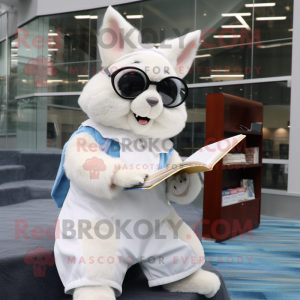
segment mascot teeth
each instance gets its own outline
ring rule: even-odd
[[[135,117],[139,124],[144,125],[149,124],[147,123],[151,120],[150,119],[146,117],[142,117],[134,113],[133,113]]]

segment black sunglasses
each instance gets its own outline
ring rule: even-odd
[[[177,77],[168,77],[163,79],[159,82],[152,82],[144,71],[138,68],[134,67],[124,67],[119,69],[111,74],[108,69],[109,68],[104,69],[105,73],[111,78],[112,85],[116,93],[121,97],[125,99],[131,100],[135,98],[142,93],[148,89],[150,85],[156,85],[156,89],[162,99],[164,107],[172,108],[176,107],[182,104],[186,99],[188,95],[188,87],[184,81]]]

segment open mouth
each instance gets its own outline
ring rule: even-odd
[[[146,117],[142,117],[137,115],[134,113],[133,113],[135,117],[139,124],[144,125],[146,125],[150,120],[150,119]]]

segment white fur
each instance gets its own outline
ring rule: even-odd
[[[73,300],[116,300],[114,292],[112,288],[107,286],[83,286],[85,287],[76,288],[73,295]]]
[[[200,192],[202,187],[201,181],[200,180],[198,174],[191,174],[183,173],[185,174],[180,174],[172,176],[167,180],[167,198],[170,200],[175,202],[179,204],[188,204],[195,200],[195,199]],[[171,166],[181,162],[181,159],[178,153],[175,150],[167,165]]]
[[[148,172],[136,169],[128,170],[122,170],[124,165],[121,159],[111,157],[99,149],[91,148],[94,152],[88,151],[84,152],[81,146],[78,150],[78,145],[83,142],[85,142],[85,149],[89,149],[91,144],[97,145],[95,139],[87,133],[80,133],[69,142],[66,150],[64,168],[67,177],[82,189],[96,196],[100,195],[105,198],[110,199],[114,198],[124,187],[131,187],[141,182],[143,183]],[[106,167],[104,171],[99,171],[99,179],[91,179],[89,171],[84,169],[83,166],[88,159],[91,159],[96,156],[98,159],[102,159]],[[113,182],[116,186],[111,186]]]
[[[132,170],[119,170],[115,175],[113,181],[115,185],[121,186],[125,188],[129,188],[134,186],[136,185],[140,185],[144,183],[144,179],[148,176],[148,171],[143,169],[142,170],[134,169]]]
[[[90,279],[95,282],[100,282],[104,278],[107,280],[112,280],[116,269],[116,263],[108,263],[107,258],[111,256],[115,257],[117,256],[118,242],[116,235],[116,228],[114,228],[113,233],[109,238],[99,238],[96,233],[96,228],[95,226],[98,220],[93,220],[95,221],[91,221],[91,230],[88,231],[92,238],[88,238],[84,233],[81,240],[82,244],[83,255],[85,262],[84,267],[86,276]],[[101,224],[99,231],[102,236],[109,236],[109,228],[107,224]],[[100,256],[103,257],[103,262],[102,260],[100,264],[98,260]],[[93,260],[90,259],[93,258]]]
[[[203,294],[208,298],[212,298],[216,294],[219,289],[221,284],[218,276],[211,272],[206,271],[200,268],[196,272],[189,276],[183,279],[163,286],[167,291],[173,292],[185,292]]]
[[[111,79],[102,70],[92,78],[85,86],[79,99],[79,104],[84,112],[93,120],[104,125],[129,130],[137,134],[152,138],[169,138],[174,136],[181,132],[185,125],[187,118],[187,113],[184,104],[172,109],[163,107],[162,98],[156,90],[155,86],[151,86],[147,90],[131,101],[120,98],[114,90],[111,84]],[[117,32],[118,41],[113,49],[102,47],[103,43],[109,44],[109,37],[105,35],[99,36],[100,42],[99,47],[103,64],[103,68],[109,66],[109,70],[113,72],[118,69],[125,66],[134,66],[144,70],[147,74],[151,81],[159,81],[166,77],[175,76],[184,77],[193,61],[196,52],[199,45],[200,31],[196,31],[185,36],[168,41],[172,44],[172,49],[160,49],[164,52],[168,59],[162,55],[158,55],[150,51],[136,51],[140,44],[140,33],[135,29],[118,13],[114,9],[110,7],[105,15],[103,23],[100,32],[107,30]],[[139,124],[134,117],[133,113],[143,117],[147,117],[152,120],[146,125]],[[145,99],[149,97],[153,97],[158,99],[159,103],[152,108]],[[130,46],[123,38],[122,32],[126,33],[130,31],[134,32],[130,36]],[[131,53],[135,55],[122,58],[122,57]]]
[[[115,10],[109,5],[106,12],[103,20],[103,24],[99,31],[98,37],[99,49],[101,58],[104,66],[108,66],[117,60],[119,57],[132,52],[138,48],[140,43],[140,34],[138,30],[133,27]],[[123,37],[130,34],[130,43]]]
[[[164,42],[159,48],[163,51],[174,68],[176,72],[178,77],[184,78],[189,71],[197,52],[198,48],[200,45],[200,37],[201,33],[200,30],[197,30],[179,38],[165,41],[168,45],[172,46],[168,48],[164,46]]]
[[[185,103],[173,109],[163,107],[162,99],[154,85],[133,100],[126,100],[119,97],[114,90],[111,84],[111,78],[103,72],[99,72],[85,86],[79,99],[79,104],[83,111],[95,122],[107,126],[124,129],[144,137],[165,139],[172,137],[180,133],[185,126],[187,115]],[[109,6],[104,17],[103,24],[99,32],[99,47],[103,67],[109,67],[111,73],[124,66],[135,66],[145,71],[152,82],[157,82],[169,76],[177,76],[182,78],[187,74],[196,54],[200,41],[200,30],[190,33],[183,37],[170,40],[165,44],[171,44],[171,49],[165,49],[161,46],[162,55],[158,55],[153,52],[137,51],[141,46],[139,30],[133,28],[119,13]],[[109,199],[114,197],[125,187],[129,187],[143,182],[148,173],[143,170],[122,170],[123,164],[120,159],[113,158],[100,151],[94,153],[77,151],[77,138],[83,138],[87,141],[86,146],[96,142],[91,136],[85,133],[81,133],[71,140],[67,148],[64,167],[68,178],[73,181],[81,188],[97,196],[100,195]],[[215,274],[199,269],[198,271],[186,278],[164,286],[168,291],[189,292],[194,292],[211,297],[216,293],[220,286],[219,278]],[[201,184],[198,175],[186,175],[170,178],[167,183],[167,195],[169,199],[181,204],[189,203],[195,199],[201,188]],[[112,289],[106,286],[88,286],[75,289],[74,300],[114,300],[115,296]],[[83,169],[83,164],[94,156],[103,160],[106,166],[106,170],[99,173],[99,180],[90,179],[89,172]],[[203,252],[201,244],[190,228],[185,223],[180,230],[179,234],[191,247],[197,255]],[[97,255],[97,251],[106,247],[108,251],[114,252],[116,246],[114,240],[108,241],[107,246],[83,240],[84,255]],[[133,113],[143,117],[150,117],[150,121],[146,126],[138,123]],[[151,107],[145,99],[151,97],[160,100],[158,104]],[[176,150],[168,164],[177,163],[181,161]],[[104,47],[103,44],[110,44],[112,30],[116,39],[113,48]],[[89,269],[86,273],[95,276],[96,269]],[[126,34],[131,32],[129,43],[124,38]],[[173,215],[169,217],[178,221],[179,216]],[[116,165],[120,165],[120,169],[116,171]],[[174,190],[175,185],[180,193]],[[191,239],[187,239],[187,235],[191,235]],[[111,187],[113,182],[115,188]]]
[[[178,237],[189,245],[193,251],[195,255],[195,257],[198,261],[198,263],[203,264],[205,259],[204,255],[204,251],[201,243],[199,239],[196,235],[194,231],[185,223],[182,220],[175,211],[169,216],[164,221],[165,223],[171,231],[174,231],[174,227],[171,227],[177,224],[181,224],[177,232],[176,233]]]

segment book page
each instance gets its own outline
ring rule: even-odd
[[[245,137],[245,135],[239,135],[211,144],[202,148],[185,160],[185,161],[172,166],[169,166],[154,173],[147,177],[143,185],[137,186],[130,188],[124,190],[131,190],[150,189],[169,177],[178,172],[186,172],[190,174],[201,172],[211,171],[214,165],[223,157]]]
[[[184,161],[186,162],[193,161],[197,161],[203,164],[205,164],[209,166],[213,166],[214,165],[234,147],[246,136],[240,134],[236,136],[226,139],[220,141],[206,146],[200,149]]]

